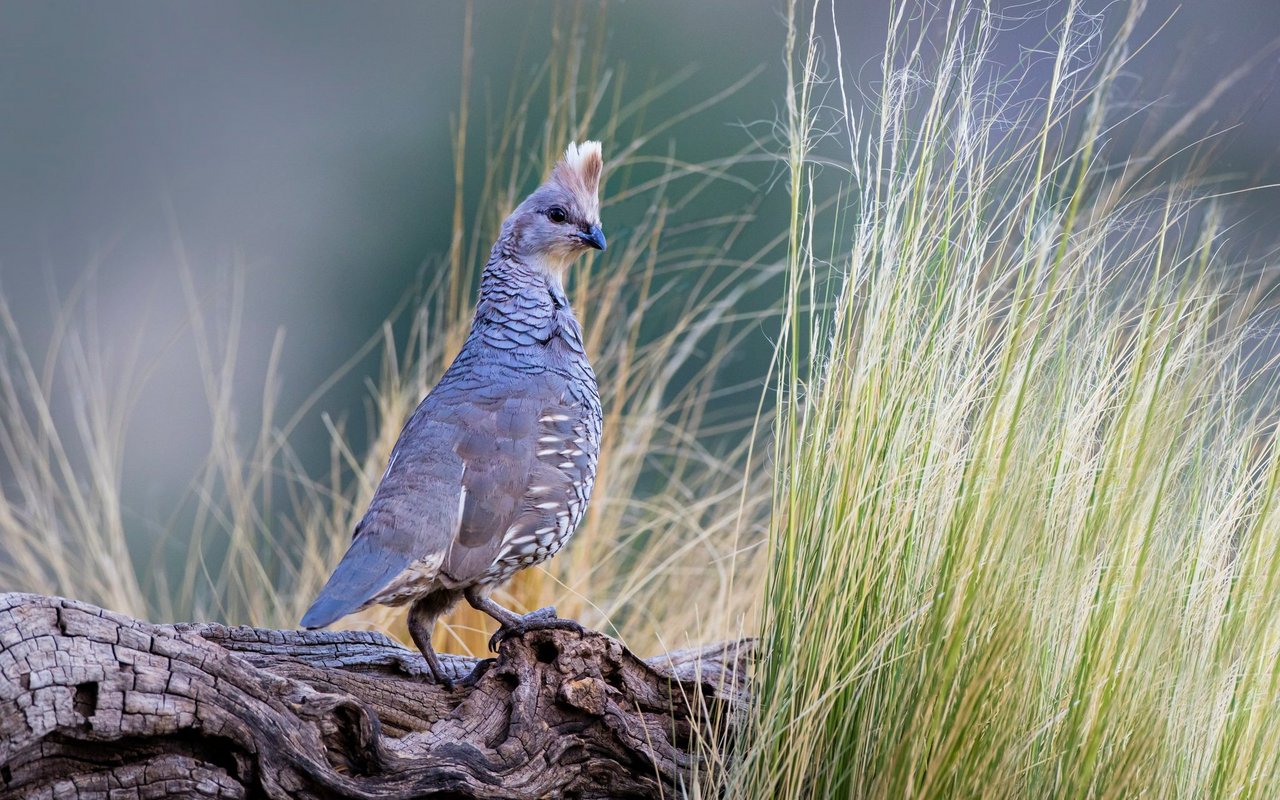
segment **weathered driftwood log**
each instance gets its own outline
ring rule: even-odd
[[[448,690],[428,682],[422,657],[377,633],[279,631],[205,624],[153,625],[65,598],[0,593],[0,798],[413,798],[655,797],[670,791],[701,765],[695,743],[699,736],[725,736],[743,707],[749,641],[641,660],[604,635],[543,629],[504,642],[498,657],[473,687]],[[444,656],[445,667],[456,678],[470,673],[477,660]]]

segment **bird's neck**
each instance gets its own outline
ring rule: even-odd
[[[530,306],[530,301],[549,297],[559,301],[567,306],[563,285],[565,265],[552,264],[538,257],[511,257],[495,252],[484,269],[480,283],[479,302],[514,302],[522,306]]]
[[[561,274],[535,259],[528,260],[502,256],[496,251],[483,272],[473,326],[473,332],[489,331],[499,336],[509,336],[511,340],[523,342],[527,338],[544,343],[552,337],[566,335],[580,339],[580,330],[563,288]]]

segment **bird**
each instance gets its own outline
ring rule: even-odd
[[[519,571],[549,559],[567,543],[584,516],[595,480],[603,416],[597,380],[586,354],[582,329],[564,291],[566,272],[583,253],[607,249],[600,221],[599,189],[603,166],[601,142],[570,143],[546,180],[508,215],[485,263],[470,332],[454,360],[404,425],[379,483],[345,553],[300,623],[306,629],[322,628],[371,605],[408,606],[407,626],[436,683],[452,686],[430,641],[434,622],[462,599],[499,622],[490,649],[506,638],[535,628],[582,628],[547,608],[522,616],[496,603],[490,594]]]

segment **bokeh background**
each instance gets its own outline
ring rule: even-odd
[[[253,431],[272,341],[283,330],[280,408],[293,409],[367,341],[413,288],[439,270],[448,247],[454,195],[452,129],[459,108],[468,6],[460,2],[33,2],[0,1],[0,285],[31,351],[38,354],[53,329],[55,313],[80,286],[91,299],[91,324],[108,364],[138,342],[148,376],[127,434],[125,491],[137,520],[164,517],[208,453],[210,424],[177,263],[184,257],[213,322],[225,321],[231,276],[242,275],[244,299],[236,382],[243,406],[242,430]],[[753,146],[770,151],[785,84],[780,0],[631,1],[597,5],[479,2],[471,7],[472,84],[469,136],[482,143],[488,114],[557,47],[556,20],[576,13],[602,19],[603,51],[629,97],[672,83],[648,114],[655,121],[725,95],[646,144],[645,152],[691,162],[720,159]],[[1274,95],[1280,16],[1275,0],[1196,1],[1181,5],[1153,2],[1137,40],[1157,37],[1134,56],[1125,92],[1154,111],[1118,137],[1158,137],[1160,121],[1191,110],[1236,68],[1253,60],[1251,71],[1224,91],[1197,127],[1225,133],[1212,139],[1214,171],[1241,185],[1276,183],[1280,103]],[[307,414],[294,440],[301,460],[322,463],[330,448],[320,415],[344,419],[359,440],[372,356],[336,383]],[[880,0],[846,0],[824,25],[837,27],[847,61],[874,64],[880,56],[890,4]],[[1044,47],[1045,25],[1034,20],[1056,3],[1004,3],[1012,23],[997,58],[1013,65],[1024,48]],[[1238,197],[1236,239],[1267,241],[1280,222],[1280,193],[1272,189]],[[739,165],[766,219],[786,202],[774,168],[764,158]],[[691,218],[733,213],[746,200],[737,193],[722,210],[712,192],[687,211]],[[762,372],[769,352],[763,347],[732,353],[748,375]],[[620,213],[604,220],[611,243],[626,238],[630,221]],[[1048,76],[1028,75],[1026,89],[1035,92]],[[762,233],[741,238],[744,251],[758,246]],[[1084,5],[1100,13],[1109,1]]]

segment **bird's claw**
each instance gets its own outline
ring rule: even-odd
[[[454,681],[445,674],[442,667],[432,652],[432,657],[427,660],[428,673],[431,675],[431,682],[441,687],[447,691],[451,691],[454,686]]]
[[[569,630],[582,634],[585,630],[582,625],[574,620],[560,618],[556,616],[554,607],[544,607],[523,616],[516,622],[507,626],[501,626],[492,636],[489,643],[490,651],[496,652],[500,644],[507,639],[516,636],[522,636],[531,631],[552,629]]]
[[[441,671],[437,671],[433,669],[428,670],[431,677],[430,682],[442,688],[446,691],[452,691],[455,682]]]
[[[581,624],[574,620],[563,618],[552,618],[548,619],[539,619],[533,620],[527,623],[522,623],[520,633],[536,630],[544,630],[553,629],[573,631],[579,634],[583,634],[587,631]]]
[[[479,681],[496,663],[496,659],[490,658],[479,660],[468,675],[456,681],[451,681],[451,689],[456,688],[463,688],[468,689],[474,687]]]
[[[500,626],[491,637],[488,643],[489,652],[497,653],[499,644],[511,634],[509,633],[512,628],[504,626]]]

